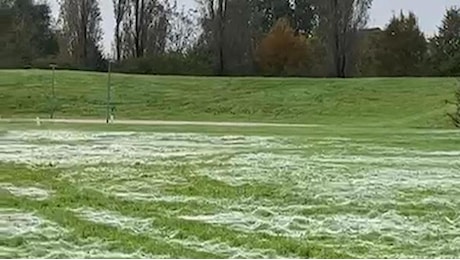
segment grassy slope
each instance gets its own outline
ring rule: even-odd
[[[126,75],[114,74],[113,81],[117,118],[143,119],[230,121],[250,121],[360,125],[409,127],[450,127],[450,123],[445,114],[450,108],[444,101],[452,98],[455,84],[453,79],[419,78],[385,79],[293,79],[231,78],[167,77]],[[0,71],[0,116],[5,117],[47,116],[50,109],[51,72],[34,70],[28,71]],[[59,106],[57,117],[105,117],[107,74],[59,71],[56,75],[56,90]]]

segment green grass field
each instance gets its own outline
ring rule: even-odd
[[[109,125],[0,123],[0,258],[267,258],[454,258],[459,256],[460,162],[460,131],[451,129],[444,114],[451,108],[443,102],[454,94],[454,79],[365,79],[347,80],[182,78],[114,75],[117,116],[126,119],[168,119],[181,120],[283,122],[320,124],[313,127],[245,127]],[[47,71],[0,71],[0,114],[4,117],[25,117],[46,116],[49,77]],[[63,118],[104,117],[105,77],[102,73],[57,72],[57,85],[60,107],[57,116]]]
[[[445,100],[454,100],[455,79],[443,78],[366,79],[349,79],[345,80],[331,79],[225,78],[170,77],[125,75],[113,74],[113,101],[116,108],[116,117],[127,119],[152,119],[183,120],[280,122],[314,124],[397,127],[452,127],[446,115],[453,107],[445,103]],[[48,117],[52,107],[51,90],[51,72],[37,70],[25,71],[0,71],[0,117]],[[104,118],[106,113],[107,79],[106,73],[95,73],[58,71],[56,75],[57,117],[66,118]]]

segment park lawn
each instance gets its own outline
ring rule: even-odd
[[[453,100],[456,81],[450,78],[385,78],[339,79],[267,78],[232,78],[157,76],[112,74],[112,95],[116,118],[126,119],[173,120],[272,122],[377,127],[403,127],[444,128],[453,126],[446,114],[454,108],[445,100]],[[51,71],[43,70],[1,70],[0,75],[0,117],[48,117],[53,106],[57,107],[56,118],[104,118],[106,114],[107,92],[107,73],[57,71],[55,80],[56,102],[51,98]]]
[[[126,119],[269,122],[315,124],[302,127],[174,126],[67,124],[0,123],[0,258],[326,258],[450,258],[459,256],[458,239],[460,230],[457,224],[460,192],[460,132],[452,129],[446,114],[452,107],[444,101],[453,97],[456,80],[433,78],[376,79],[216,78],[148,76],[114,74],[113,79],[116,117]],[[48,117],[52,105],[50,72],[37,70],[0,71],[0,115],[5,118]],[[106,75],[101,73],[58,71],[56,75],[57,118],[105,118]]]
[[[4,124],[0,125],[0,191],[2,198],[0,213],[2,229],[1,237],[2,257],[86,257],[137,258],[141,257],[208,258],[272,258],[276,257],[315,258],[387,258],[454,257],[460,253],[455,241],[460,231],[455,223],[460,195],[459,132],[452,130],[358,128],[332,128],[324,126],[309,128],[282,128],[142,126],[127,126],[44,124]]]

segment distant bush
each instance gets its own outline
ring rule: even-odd
[[[31,68],[38,69],[49,69],[51,63],[52,64],[56,64],[57,62],[56,58],[54,57],[46,57],[44,58],[40,58],[33,60],[30,64]]]
[[[24,62],[22,62],[19,58],[6,56],[7,55],[0,55],[0,69],[14,69],[21,68],[24,66]]]
[[[201,75],[205,76],[213,73],[211,64],[207,63],[195,54],[169,53],[165,54],[140,58],[133,58],[124,60],[114,65],[114,71],[125,73],[168,75]]]

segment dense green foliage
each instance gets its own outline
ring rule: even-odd
[[[376,59],[378,61],[377,70],[380,74],[387,76],[405,76],[409,75],[414,76],[423,75],[425,56],[427,49],[427,44],[424,36],[419,28],[415,14],[411,13],[407,16],[401,13],[399,17],[394,16],[389,23],[378,39]]]
[[[59,49],[56,34],[51,28],[51,12],[50,7],[46,4],[34,4],[32,0],[17,0],[13,1],[1,0],[0,5],[0,67],[8,67],[15,68],[29,65],[34,61],[41,58],[47,58],[57,54]]]
[[[432,58],[435,68],[435,72],[441,75],[460,75],[460,8],[452,8],[447,11],[441,26],[439,30],[439,34],[432,39],[433,51],[434,54]]]

